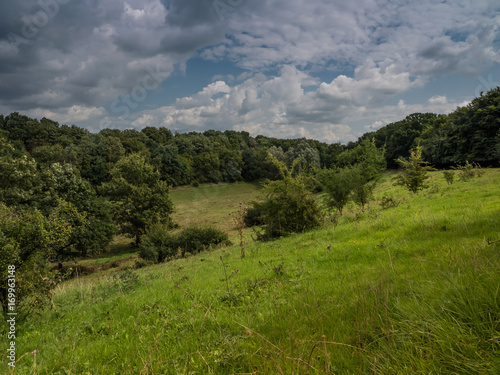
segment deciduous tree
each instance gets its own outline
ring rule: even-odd
[[[115,219],[120,226],[122,232],[134,237],[137,245],[139,244],[141,235],[152,225],[158,223],[172,225],[172,220],[170,216],[174,209],[173,205],[169,197],[169,185],[164,181],[160,180],[160,174],[153,166],[146,162],[145,157],[139,154],[132,154],[121,159],[115,166],[111,172],[111,182],[103,184],[102,192],[114,202]]]

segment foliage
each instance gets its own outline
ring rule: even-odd
[[[227,234],[215,228],[209,226],[197,227],[194,226],[188,227],[175,235],[170,234],[167,226],[157,224],[150,227],[142,239],[139,255],[145,260],[158,263],[179,255],[183,256],[187,253],[198,253],[210,247],[225,244],[230,244]]]
[[[267,156],[267,152],[265,148],[253,149],[255,148],[250,148],[242,152],[242,160],[243,164],[242,171],[242,178],[246,181],[251,181],[264,179],[275,180],[281,177],[279,170],[272,162],[270,162]],[[269,147],[269,152],[272,150]]]
[[[357,146],[340,154],[337,159],[337,167],[344,167],[349,166],[353,167],[357,166],[359,169],[358,171],[365,181],[371,181],[377,178],[381,172],[385,170],[387,165],[384,156],[384,148],[377,148],[374,138],[371,140],[366,138],[360,142]]]
[[[351,167],[346,167],[338,170],[328,169],[323,169],[317,173],[317,178],[321,183],[326,194],[325,201],[327,208],[332,209],[337,209],[341,215],[343,210],[343,209],[350,200],[356,183],[357,175],[357,171]]]
[[[323,170],[318,174],[320,182],[327,194],[326,203],[327,207],[337,209],[341,215],[343,208],[351,199],[355,202],[363,207],[371,200],[376,183],[379,176],[386,166],[386,162],[384,156],[384,150],[376,147],[374,140],[365,139],[358,145],[355,148],[345,151],[338,156],[337,163],[343,168],[335,170]]]
[[[9,208],[0,202],[0,296],[2,305],[5,309],[5,299],[7,287],[7,265],[13,265],[17,268],[16,277],[18,285],[16,292],[16,298],[19,303],[24,299],[34,295],[48,297],[48,284],[42,280],[50,275],[47,265],[48,260],[55,259],[60,252],[70,245],[75,220],[85,222],[85,216],[80,214],[70,203],[60,201],[49,217],[45,217],[39,210],[26,208],[20,209]]]
[[[265,198],[264,202],[253,202],[254,208],[260,212],[262,221],[262,232],[258,233],[258,238],[262,240],[267,240],[292,233],[305,231],[320,226],[322,222],[322,216],[319,208],[314,198],[310,194],[306,187],[304,175],[293,177],[291,172],[284,163],[278,160],[269,153],[269,158],[279,169],[284,180],[272,181],[268,182],[262,191]],[[298,159],[294,164],[299,162]]]
[[[365,205],[373,198],[373,191],[375,187],[377,182],[376,175],[373,175],[373,178],[369,179],[367,177],[363,165],[357,164],[353,169],[352,179],[353,187],[352,196],[355,203],[359,205],[364,209]]]
[[[256,207],[259,205],[252,201],[253,207],[249,207],[247,208],[245,213],[244,220],[245,226],[250,227],[263,225],[262,212]]]
[[[484,174],[484,170],[481,168],[479,164],[475,163],[469,163],[467,160],[464,165],[455,167],[455,169],[459,171],[459,179],[462,181],[467,181],[473,178],[482,176]]]
[[[156,165],[161,175],[161,179],[165,181],[170,185],[174,186],[190,184],[191,176],[191,172],[189,166],[183,158],[179,156],[177,146],[169,144],[167,145],[162,145],[156,148],[152,154],[153,160],[153,164]]]
[[[394,178],[395,185],[404,186],[411,192],[415,193],[428,187],[426,181],[428,178],[428,171],[435,170],[434,168],[428,165],[429,163],[423,160],[422,155],[422,146],[418,146],[410,152],[410,159],[397,159],[397,162],[403,167],[403,171]]]
[[[114,204],[115,220],[119,223],[122,232],[136,238],[136,244],[140,243],[141,236],[152,225],[156,223],[173,226],[170,216],[173,211],[173,205],[169,197],[169,187],[166,182],[160,180],[160,174],[146,161],[145,157],[139,154],[132,154],[123,158],[116,164],[111,172],[111,181],[102,185],[102,191]]]
[[[184,229],[174,237],[175,248],[180,250],[182,257],[187,253],[195,254],[207,249],[212,246],[223,245],[229,245],[228,234],[210,226],[202,226],[200,227],[192,226]]]
[[[56,162],[61,163],[65,162],[67,156],[67,152],[63,146],[59,144],[53,145],[47,145],[39,146],[33,150],[31,154],[38,164],[49,165]]]
[[[222,181],[222,175],[220,171],[220,160],[218,155],[214,152],[206,152],[198,155],[193,159],[194,178],[203,183],[212,182],[210,183]]]
[[[376,144],[379,148],[385,147],[385,157],[388,167],[392,168],[397,167],[396,159],[401,158],[406,158],[410,156],[410,149],[415,146],[421,134],[429,128],[437,116],[432,113],[414,113],[409,115],[404,119],[387,125],[374,132],[364,134],[360,139],[374,139]]]
[[[4,138],[0,138],[0,174],[2,177],[0,180],[0,201],[9,205],[13,205],[29,203],[33,198],[34,188],[38,181],[38,176],[36,168],[36,162],[26,155],[17,156],[13,145]]]
[[[453,184],[455,177],[455,172],[452,170],[445,170],[444,172],[443,170],[443,175],[447,183],[451,185],[452,184]]]
[[[383,209],[394,208],[398,206],[401,202],[401,200],[395,197],[391,194],[385,193],[382,197],[381,201],[381,205]]]
[[[175,246],[175,240],[170,233],[170,228],[167,226],[159,224],[155,224],[149,228],[145,235],[143,236],[140,247],[139,254],[142,259],[156,263],[162,262],[169,257],[174,257],[177,253],[177,249]]]
[[[421,135],[425,158],[436,165],[449,165],[464,164],[467,160],[486,165],[498,165],[500,145],[500,87],[497,87],[475,98],[465,107],[460,107],[447,116],[441,116]]]
[[[85,221],[72,220],[73,229],[72,236],[67,247],[67,253],[59,253],[58,258],[63,259],[68,256],[76,255],[74,251],[81,256],[96,254],[104,249],[111,241],[115,232],[115,225],[112,215],[110,202],[102,197],[98,197],[90,182],[82,178],[76,169],[71,164],[63,164],[55,163],[40,172],[41,181],[35,191],[33,205],[41,210],[46,216],[50,214],[60,199],[72,204],[79,214],[85,216]]]
[[[304,173],[313,173],[314,170],[320,168],[320,156],[319,151],[308,143],[304,138],[298,141],[296,146],[291,148],[284,154],[284,158],[286,161],[288,167],[291,168],[294,161],[299,159],[300,161],[293,172]]]

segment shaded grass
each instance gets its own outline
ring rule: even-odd
[[[34,317],[18,327],[18,359],[17,373],[98,374],[231,374],[256,372],[260,374],[347,374],[360,373],[387,374],[414,373],[497,374],[500,367],[500,255],[498,237],[500,230],[500,171],[495,168],[479,179],[447,186],[440,172],[431,173],[435,189],[413,195],[391,186],[388,173],[377,189],[374,202],[364,211],[352,206],[336,225],[266,243],[248,243],[246,258],[241,260],[237,246],[209,252],[136,271],[116,272],[91,279],[84,278],[61,284],[53,297],[58,311],[45,311],[41,317]],[[383,210],[378,201],[386,191],[404,200],[399,206]]]

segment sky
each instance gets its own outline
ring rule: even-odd
[[[411,1],[352,0],[11,0],[1,0],[0,10],[0,114],[18,112],[38,119],[46,117],[64,124],[81,126],[95,132],[108,128],[140,130],[147,126],[165,127],[180,132],[230,129],[280,138],[311,138],[330,143],[354,141],[361,135],[417,112],[450,113],[480,94],[500,85],[500,2],[496,0]]]

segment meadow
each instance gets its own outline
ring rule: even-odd
[[[234,245],[139,269],[131,267],[137,256],[124,238],[119,238],[105,257],[86,261],[95,264],[118,262],[117,267],[60,283],[53,294],[54,308],[19,317],[16,344],[18,360],[12,374],[402,374],[499,374],[500,364],[500,169],[487,169],[480,178],[447,184],[441,171],[431,172],[430,189],[413,194],[391,184],[392,172],[386,172],[377,187],[374,200],[364,210],[351,204],[342,216],[329,215],[323,228],[265,243],[251,241],[251,229],[245,229],[246,257],[242,260],[231,213],[258,196],[258,186],[248,184],[225,184],[178,188],[170,194],[177,208],[174,218],[182,227],[188,224],[211,224],[229,232]],[[7,349],[5,339],[1,344],[4,354]],[[7,368],[6,358],[2,356],[2,367]],[[118,264],[129,257],[129,263]]]

